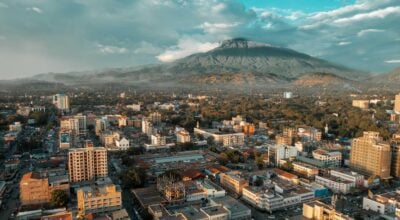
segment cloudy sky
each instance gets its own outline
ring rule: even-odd
[[[116,67],[129,67],[139,65],[172,61],[193,53],[206,51],[215,48],[222,40],[237,37],[245,37],[253,40],[286,47],[350,67],[373,72],[384,72],[400,66],[400,0],[215,0],[27,0],[0,0],[0,79],[8,79],[48,72],[65,72],[77,70],[89,70]]]

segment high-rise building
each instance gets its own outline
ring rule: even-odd
[[[390,176],[391,152],[390,145],[383,142],[381,137],[379,136],[379,132],[370,132],[364,132],[363,137],[353,139],[350,158],[350,165],[352,169],[356,170],[369,175],[374,176],[378,176],[383,179],[389,178]]]
[[[69,97],[67,95],[63,94],[57,94],[53,96],[53,104],[60,110],[65,112],[69,112],[70,108]]]
[[[398,178],[399,176],[400,178],[400,134],[394,134],[392,139],[391,146],[392,151],[391,170],[391,175]]]
[[[400,93],[395,96],[394,107],[394,111],[398,113],[400,113]]]
[[[69,168],[69,176],[71,182],[76,182],[92,180],[99,177],[104,177],[108,175],[107,158],[107,152],[106,148],[102,147],[94,147],[90,145],[84,148],[75,148],[69,150],[69,162],[68,160]]]
[[[60,129],[70,130],[72,134],[76,136],[81,135],[86,135],[87,131],[87,119],[85,115],[79,114],[72,117],[65,117],[61,118],[60,123]]]

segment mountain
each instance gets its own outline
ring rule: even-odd
[[[339,85],[343,85],[351,82],[351,81],[345,78],[329,73],[309,73],[311,74],[306,74],[299,77],[299,78],[292,82],[294,84],[292,85],[307,87],[321,86],[322,87]]]
[[[389,82],[398,83],[400,80],[400,67],[397,68],[388,73],[377,76],[376,75],[376,80],[378,80],[380,82]]]
[[[86,82],[94,83],[103,82],[140,83],[146,82],[157,83],[175,82],[190,84],[248,84],[252,85],[257,84],[288,84],[300,79],[304,75],[312,73],[329,73],[331,77],[336,76],[343,81],[347,79],[356,80],[363,78],[366,74],[320,59],[289,49],[251,41],[241,38],[223,41],[219,47],[204,53],[197,53],[175,61],[170,63],[150,66],[134,69],[116,69],[87,73],[81,75],[77,74],[58,74],[42,75],[41,79],[56,82],[62,82],[72,84]]]

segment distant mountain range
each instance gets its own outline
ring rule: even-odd
[[[315,86],[335,86],[343,84],[350,84],[374,81],[381,83],[400,79],[400,68],[388,74],[377,77],[372,76],[368,73],[348,68],[289,49],[251,41],[241,38],[223,41],[220,46],[208,52],[194,54],[170,63],[123,69],[113,69],[91,72],[81,72],[57,74],[53,73],[36,75],[30,79],[35,80],[71,84],[124,83],[140,84],[145,82],[154,84],[173,83],[217,85],[274,85]]]

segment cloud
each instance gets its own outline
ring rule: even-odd
[[[128,49],[127,48],[114,46],[108,45],[96,44],[96,46],[101,53],[106,54],[124,54],[128,53]]]
[[[188,38],[184,38],[184,39],[179,40],[178,45],[174,47],[168,49],[163,53],[157,56],[158,59],[163,62],[170,62],[180,58],[182,58],[189,55],[194,53],[205,52],[211,50],[215,48],[219,45],[218,43],[206,42],[200,42],[193,39]]]
[[[111,67],[121,67],[163,62],[178,59],[195,52],[202,52],[215,48],[220,41],[231,38],[242,37],[268,44],[285,47],[357,69],[372,71],[387,71],[391,66],[382,61],[394,60],[400,50],[400,26],[398,9],[400,5],[399,0],[358,0],[353,4],[322,12],[308,13],[287,8],[254,8],[238,1],[216,0],[156,0],[134,1],[106,1],[84,0],[65,1],[43,0],[0,0],[0,32],[6,39],[0,40],[0,51],[2,55],[12,54],[16,61],[9,64],[0,65],[0,79],[8,74],[17,75],[30,75],[40,72],[58,72],[69,71],[73,68],[84,68],[95,69]],[[381,29],[385,34],[378,34]],[[30,60],[38,62],[24,62]]]
[[[364,21],[368,19],[382,19],[389,15],[394,14],[400,14],[400,7],[388,7],[386,8],[373,11],[366,13],[362,13],[354,15],[354,16],[342,18],[335,20],[334,23],[339,24],[347,25],[352,23],[355,22]]]
[[[351,44],[351,42],[345,41],[341,42],[338,43],[339,46],[343,46]]]
[[[358,37],[361,37],[370,33],[380,33],[385,31],[386,30],[376,29],[366,29],[359,31],[357,34]]]
[[[29,11],[32,11],[38,13],[38,14],[42,14],[43,13],[42,9],[41,9],[37,7],[31,7],[26,9]]]
[[[8,8],[10,7],[6,4],[2,2],[0,2],[0,8]]]
[[[383,62],[390,64],[396,64],[400,63],[400,60],[386,60]]]
[[[240,24],[239,22],[229,23],[214,23],[204,22],[204,23],[200,25],[200,29],[201,27],[205,32],[210,33],[214,33],[230,31],[228,30],[239,25]]]

